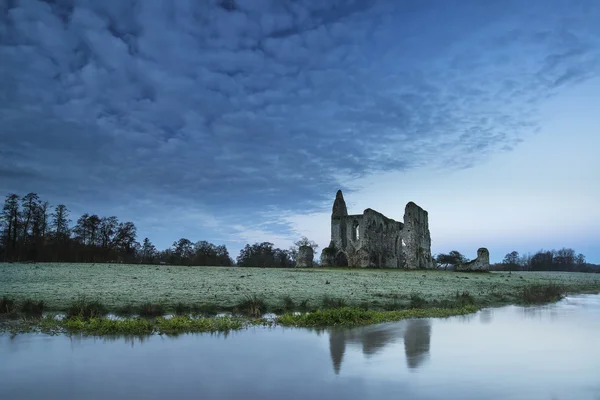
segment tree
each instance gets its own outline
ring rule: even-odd
[[[157,255],[157,251],[155,246],[151,243],[149,239],[146,237],[143,241],[140,253],[140,255],[142,263],[152,263],[154,262]]]
[[[127,221],[129,222],[119,223],[116,234],[115,239],[115,247],[123,253],[129,258],[135,255],[135,249],[137,233],[137,229],[133,222]]]
[[[273,243],[267,242],[262,242],[251,245],[247,244],[240,252],[240,254],[237,258],[237,265],[244,267],[293,267],[294,264],[289,251],[279,249],[273,247]]]
[[[574,265],[575,265],[576,259],[575,251],[570,248],[562,248],[556,252],[554,259],[555,269],[560,270],[572,270]]]
[[[179,240],[173,243],[173,254],[175,263],[189,265],[194,254],[193,245],[191,241],[185,238],[180,238]]]
[[[552,250],[553,251],[547,251],[541,250],[534,254],[531,260],[531,269],[535,271],[548,270],[554,270],[554,257],[556,252]]]
[[[22,231],[22,239],[25,243],[30,235],[30,229],[32,221],[35,216],[39,201],[40,201],[38,195],[35,193],[29,193],[21,199],[21,205],[23,218],[23,222],[21,227]]]
[[[100,219],[99,230],[99,239],[100,245],[103,249],[108,250],[112,249],[116,244],[116,237],[119,224],[117,217],[112,216],[110,217],[104,217]]]
[[[275,263],[275,267],[291,268],[295,266],[295,263],[291,256],[290,252],[288,250],[284,250],[277,248],[273,251],[273,256]]]
[[[20,217],[21,215],[19,207],[19,196],[15,194],[10,194],[6,197],[1,216],[5,226],[5,234],[4,234],[8,258],[13,257],[16,250],[18,235],[20,228]]]
[[[70,212],[64,204],[60,204],[55,207],[54,213],[51,214],[52,221],[51,224],[51,228],[53,228],[55,238],[63,242],[70,236],[69,227],[70,222],[69,215]]]
[[[519,261],[520,257],[518,252],[517,251],[513,251],[510,253],[506,254],[502,262],[503,266],[504,264],[504,269],[510,271],[519,269]]]
[[[100,217],[96,215],[90,215],[85,213],[78,219],[75,227],[73,230],[76,236],[76,238],[81,244],[89,246],[95,245],[99,244],[98,237],[99,230],[101,221]]]
[[[217,246],[206,241],[199,241],[194,244],[194,253],[192,262],[192,265],[207,266],[227,266],[231,265],[231,260],[227,248],[223,245]]]
[[[307,246],[310,247],[314,250],[315,250],[320,246],[315,242],[313,241],[308,239],[308,238],[304,236],[299,240],[294,243],[294,245],[298,248],[303,246]]]
[[[450,266],[454,267],[454,266],[465,263],[469,261],[466,257],[459,252],[454,250],[447,254],[442,253],[438,254],[435,258],[438,267],[442,267],[446,269]]]
[[[586,264],[586,257],[582,254],[581,253],[577,255],[575,261],[578,266],[582,266]]]
[[[519,260],[519,264],[520,266],[523,271],[527,271],[531,269],[531,261],[532,257],[531,253],[527,253],[520,256]]]

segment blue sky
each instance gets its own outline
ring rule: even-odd
[[[136,222],[140,239],[147,235],[161,249],[181,237],[227,245],[234,257],[247,242],[270,241],[284,248],[304,234],[326,247],[329,239],[329,215],[336,190],[342,188],[352,213],[371,207],[400,220],[405,203],[411,200],[429,210],[433,253],[456,249],[474,258],[477,247],[489,247],[493,261],[514,249],[524,252],[568,246],[586,254],[589,261],[600,262],[600,167],[597,154],[600,147],[600,4],[596,1],[363,0],[327,1],[256,0],[216,1],[40,0],[0,1],[0,191],[24,194],[32,190],[54,204],[67,203],[75,218],[85,211]]]

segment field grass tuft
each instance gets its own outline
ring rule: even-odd
[[[157,317],[165,315],[165,309],[163,305],[158,303],[152,303],[146,302],[148,303],[144,303],[139,307],[138,314],[143,317]]]
[[[333,298],[327,295],[324,295],[322,299],[322,304],[323,308],[327,309],[340,308],[347,306],[347,302],[345,299],[341,298]]]
[[[9,314],[15,311],[15,302],[13,299],[6,297],[8,296],[3,296],[0,300],[0,314]]]
[[[42,300],[36,301],[31,299],[27,299],[20,303],[19,311],[26,314],[32,315],[36,315],[41,316],[43,313],[45,306],[45,302]]]
[[[259,318],[266,312],[267,308],[264,299],[256,295],[251,296],[246,296],[243,301],[237,304],[234,308],[234,312],[255,318]]]
[[[554,283],[550,282],[546,284],[535,284],[522,287],[519,293],[519,297],[520,303],[529,304],[539,304],[553,302],[557,301],[564,297],[566,291],[564,287]]]
[[[66,311],[68,317],[91,318],[95,318],[100,317],[107,314],[107,308],[98,300],[89,300],[84,296],[80,296],[77,300],[72,303],[71,304]]]

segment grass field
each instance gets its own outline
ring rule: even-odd
[[[90,299],[99,299],[111,312],[127,306],[139,306],[145,303],[161,303],[166,311],[174,310],[178,303],[216,309],[230,309],[250,296],[262,298],[269,309],[275,309],[286,299],[296,304],[304,303],[311,310],[322,305],[324,297],[343,300],[344,305],[386,309],[397,308],[410,303],[416,294],[427,302],[432,302],[455,299],[458,293],[468,292],[478,306],[498,305],[518,302],[521,289],[527,285],[552,283],[560,285],[569,293],[600,293],[600,275],[579,273],[527,272],[460,273],[441,271],[371,270],[357,269],[276,269],[221,267],[199,267],[105,264],[63,264],[57,263],[21,264],[0,264],[0,297],[5,296],[20,301],[27,299],[42,300],[47,311],[65,311],[74,300],[83,295]]]

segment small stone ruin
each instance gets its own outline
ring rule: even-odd
[[[489,252],[487,248],[479,248],[477,251],[477,258],[469,262],[462,264],[457,265],[455,269],[458,272],[478,272],[489,271],[490,267],[489,256]]]
[[[299,247],[296,262],[296,266],[300,268],[309,268],[313,267],[314,251],[312,247],[304,245]]]

